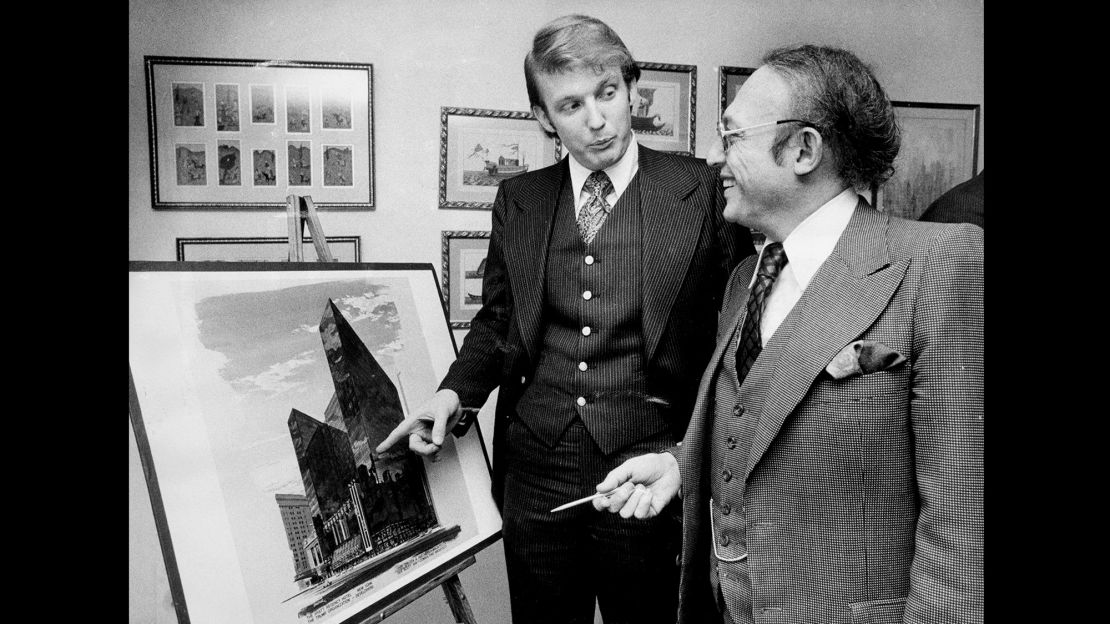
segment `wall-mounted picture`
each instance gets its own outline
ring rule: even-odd
[[[468,329],[473,318],[482,305],[482,292],[490,234],[490,231],[442,231],[442,288],[447,306],[449,323],[453,329]]]
[[[740,87],[755,70],[756,68],[739,67],[729,66],[719,66],[719,104],[718,119],[723,118],[724,111],[735,97]]]
[[[872,194],[873,203],[877,209],[910,219],[917,219],[936,198],[956,185],[972,178],[977,171],[978,136],[980,106],[969,104],[948,104],[893,101],[895,114],[902,132],[901,148],[894,163],[895,174]]]
[[[531,113],[512,111],[443,107],[441,111],[439,186],[439,208],[492,209],[498,186],[502,180],[551,165],[557,161],[555,141],[547,135]]]
[[[263,124],[268,125],[276,123],[276,113],[274,91],[274,85],[270,84],[263,85],[250,85],[250,100],[251,120],[252,124]]]
[[[351,94],[340,90],[323,92],[322,111],[322,121],[324,129],[351,130]]]
[[[176,181],[179,186],[203,186],[207,185],[206,152],[206,145],[201,143],[180,143],[175,145],[176,171]]]
[[[288,180],[288,187],[312,187],[312,152],[311,141],[288,141],[287,146]]]
[[[216,93],[215,112],[218,131],[239,132],[240,126],[239,84],[215,84]]]
[[[178,237],[176,241],[176,260],[181,261],[267,262],[283,262],[289,260],[289,240],[285,237],[218,237],[186,238]],[[325,240],[336,262],[361,262],[360,245],[360,236],[326,236]],[[311,237],[305,236],[302,243],[304,262],[316,262],[318,258]]]
[[[324,186],[349,186],[353,184],[353,146],[349,145],[322,145],[323,157]]]
[[[695,147],[696,85],[696,66],[690,65],[636,62],[642,73],[635,92],[632,96],[632,128],[639,143],[658,150],[693,155]]]
[[[219,184],[236,186],[241,184],[241,158],[240,141],[231,139],[222,139],[218,141],[218,152]]]
[[[432,264],[135,262],[129,264],[129,409],[178,617],[182,621],[269,624],[353,624],[366,621],[433,577],[472,556],[500,537],[501,520],[490,492],[490,467],[480,428],[459,438],[450,435],[434,458],[413,454],[403,442],[379,454],[375,447],[413,409],[431,396],[456,354]]]
[[[183,57],[144,56],[151,169],[151,202],[154,209],[284,210],[288,193],[310,194],[320,210],[366,210],[375,208],[372,64]]]
[[[204,88],[204,83],[183,83],[173,82],[172,86],[173,102],[173,122],[175,127],[205,127]]]

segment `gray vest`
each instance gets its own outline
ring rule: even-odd
[[[749,454],[780,350],[773,347],[782,344],[793,331],[800,305],[795,305],[758,357],[741,386],[737,385],[736,358],[741,326],[735,327],[721,362],[714,385],[714,405],[712,435],[710,442],[709,482],[712,499],[709,520],[711,528],[710,578],[716,592],[718,584],[730,608],[730,614],[737,624],[752,622],[752,584],[748,569],[746,529],[745,479]]]
[[[639,176],[635,176],[588,247],[583,243],[577,229],[573,193],[568,177],[555,214],[545,270],[544,323],[542,343],[532,381],[516,405],[517,417],[552,448],[575,417],[580,418],[599,447],[607,454],[632,441],[622,432],[621,421],[638,414],[642,417],[646,386],[643,357],[641,268],[642,247]]]

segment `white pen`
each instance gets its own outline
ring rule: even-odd
[[[611,493],[599,493],[576,500],[557,507],[551,510],[551,512],[555,512],[559,511],[600,498],[607,498]]]

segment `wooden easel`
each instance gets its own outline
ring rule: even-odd
[[[287,221],[289,237],[289,261],[298,262],[304,262],[303,249],[303,227],[307,224],[319,261],[324,262],[335,262],[320,224],[314,204],[310,196],[298,196],[290,193],[287,197]]]
[[[476,561],[473,556],[445,569],[424,582],[412,588],[399,598],[378,612],[359,624],[378,624],[407,605],[437,586],[442,587],[453,616],[456,622],[460,624],[478,624],[464,592],[458,574]]]
[[[377,624],[436,587],[441,587],[456,622],[460,624],[478,624],[463,590],[458,574],[476,561],[472,556],[441,571],[424,582],[416,586],[359,624]],[[289,235],[289,261],[303,262],[303,227],[307,225],[320,262],[335,262],[328,246],[311,197],[291,194],[287,196],[287,219]]]

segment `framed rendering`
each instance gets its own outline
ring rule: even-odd
[[[557,160],[555,141],[547,135],[531,113],[512,111],[442,107],[440,120],[439,208],[492,209],[499,183],[505,179],[554,164]]]
[[[373,209],[374,203],[372,72],[371,64],[144,56],[150,152],[152,206],[156,209],[284,209],[287,194],[311,195],[318,209]]]
[[[449,323],[453,329],[468,329],[472,318],[481,307],[483,282],[490,235],[490,231],[442,231],[442,287],[447,307]]]
[[[732,101],[740,87],[755,70],[756,68],[739,67],[729,66],[719,66],[719,104],[718,119],[723,118],[724,111]]]
[[[978,135],[980,105],[904,102],[894,101],[895,114],[902,131],[901,147],[894,164],[895,174],[880,187],[872,190],[872,203],[878,210],[916,220],[933,201],[950,188],[973,177],[977,170]]]
[[[696,85],[696,67],[692,65],[682,65],[644,62],[636,62],[641,72],[632,106],[632,127],[638,142],[657,150],[693,155],[695,147]]]
[[[431,395],[457,353],[432,264],[131,262],[129,266],[129,380],[130,412],[175,604],[181,621],[207,622],[352,624],[363,621],[499,538],[501,521],[490,492],[490,465],[481,432],[449,438],[435,458],[412,454],[403,443],[379,454],[374,448],[410,410]]]
[[[272,262],[289,260],[289,240],[284,237],[247,237],[243,238],[176,238],[176,260],[181,261],[227,261],[231,262],[256,261]],[[337,262],[360,262],[360,238],[356,236],[325,236],[328,246]],[[317,262],[316,250],[311,238],[306,236],[302,246],[305,262]]]

